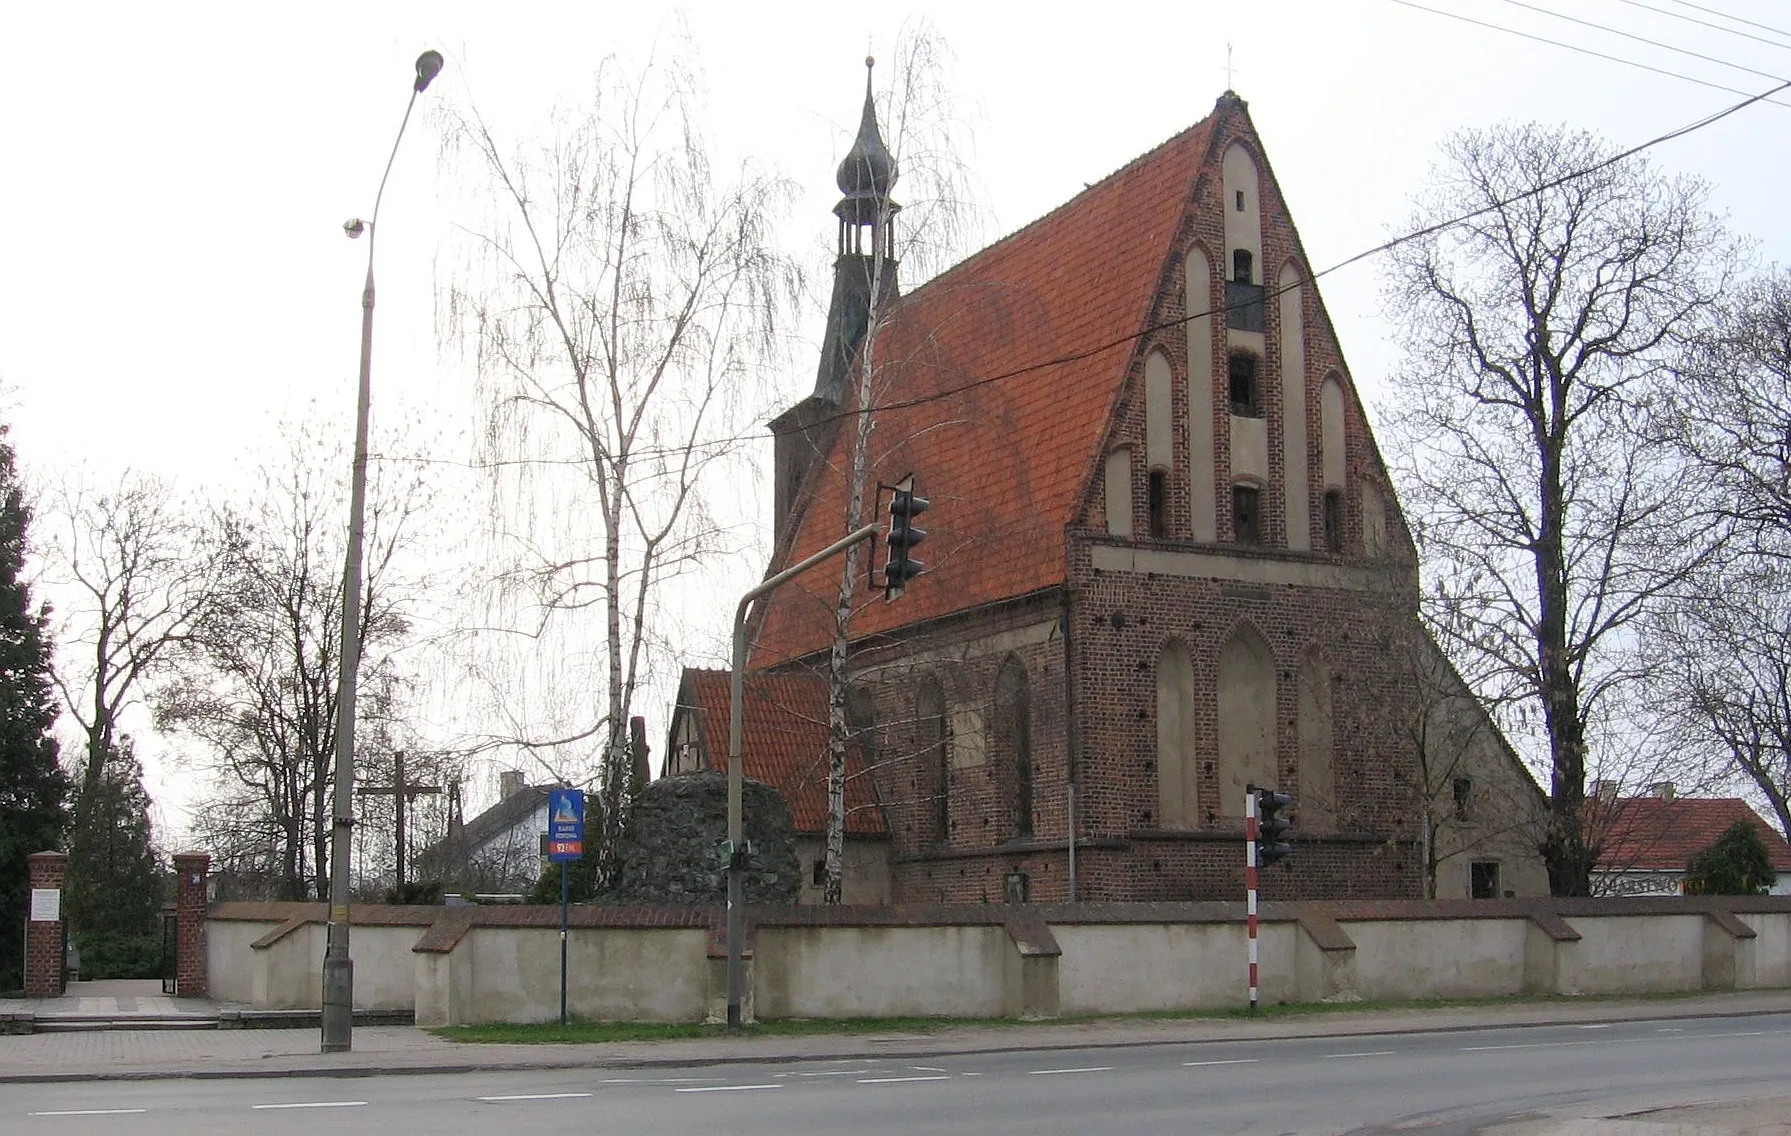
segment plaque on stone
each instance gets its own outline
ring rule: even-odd
[[[31,889],[30,920],[36,922],[56,922],[60,920],[60,889]]]

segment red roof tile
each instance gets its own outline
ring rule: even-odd
[[[826,831],[828,685],[822,677],[810,675],[749,673],[746,677],[742,713],[742,754],[744,775],[776,787],[790,805],[797,833],[817,834]],[[708,766],[724,772],[728,766],[730,671],[686,668],[679,694],[679,709],[697,715]],[[861,754],[849,748],[846,786],[847,834],[863,836],[883,835],[888,831]]]
[[[1642,797],[1622,798],[1608,804],[1588,803],[1595,840],[1602,836],[1602,848],[1598,868],[1608,871],[1636,870],[1683,871],[1689,860],[1740,820],[1755,825],[1767,847],[1775,870],[1791,874],[1791,844],[1741,798],[1678,798]]]
[[[911,470],[932,507],[920,522],[930,536],[917,552],[930,570],[893,606],[863,588],[852,628],[855,638],[1061,584],[1066,574],[1064,535],[1085,483],[1098,462],[1101,439],[1134,350],[1131,344],[1001,381],[961,389],[994,375],[1122,339],[1146,328],[1176,233],[1223,111],[1216,113],[1096,184],[1052,213],[982,251],[902,298],[876,339],[875,422],[871,439],[871,482],[892,483]],[[753,666],[762,667],[818,649],[830,639],[840,570],[820,567],[775,593],[756,640]],[[806,481],[788,564],[843,536],[853,419],[845,419],[827,458]],[[950,398],[912,403],[948,391]],[[866,522],[875,519],[867,493]]]

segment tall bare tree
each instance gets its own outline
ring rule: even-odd
[[[44,549],[49,573],[72,599],[60,606],[58,636],[62,662],[55,677],[66,709],[85,735],[85,766],[78,792],[83,798],[99,789],[108,755],[116,752],[119,716],[144,693],[144,687],[166,668],[175,649],[201,621],[219,588],[224,548],[200,517],[184,511],[167,484],[152,476],[128,472],[103,491],[71,483],[54,496],[47,512],[52,531]]]
[[[933,274],[961,253],[975,222],[962,157],[968,142],[950,90],[951,55],[947,44],[928,24],[905,25],[894,46],[891,84],[877,108],[869,82],[859,132],[841,170],[841,186],[852,183],[841,222],[870,232],[869,247],[853,246],[866,255],[849,259],[842,246],[839,271],[864,271],[867,303],[856,355],[849,359],[855,381],[850,395],[845,448],[846,503],[843,532],[848,533],[867,523],[866,497],[877,402],[885,394],[887,361],[878,354],[878,336],[899,300],[896,278],[898,250],[892,246],[897,211],[904,213],[899,251],[912,280]],[[842,902],[848,751],[858,733],[851,719],[848,660],[853,614],[862,601],[857,588],[865,571],[862,544],[846,552],[833,612],[833,635],[829,651],[828,794],[823,903]],[[905,209],[891,197],[898,174],[911,201]]]
[[[773,229],[791,194],[783,179],[746,169],[718,178],[700,131],[697,75],[683,63],[656,62],[636,73],[610,59],[599,68],[588,105],[555,121],[547,140],[512,147],[474,110],[454,122],[450,140],[478,180],[488,215],[469,232],[473,266],[446,294],[447,331],[468,341],[476,359],[485,411],[498,613],[492,623],[541,643],[569,644],[565,657],[586,659],[585,643],[599,641],[598,660],[566,675],[581,709],[562,732],[526,725],[512,742],[538,754],[594,739],[600,748],[592,845],[604,880],[621,827],[630,771],[628,724],[637,692],[665,651],[655,625],[660,590],[724,546],[725,527],[705,506],[705,492],[738,453],[763,377],[776,361],[800,275],[776,247]],[[582,695],[595,687],[601,700],[585,714]]]
[[[1647,638],[1653,663],[1652,705],[1663,714],[1681,751],[1690,761],[1702,757],[1718,775],[1743,776],[1767,800],[1782,831],[1791,834],[1791,575],[1784,566],[1791,551],[1791,275],[1778,274],[1747,287],[1698,345],[1673,405],[1674,435],[1684,442],[1727,539],[1721,552],[1682,588]]]
[[[1550,774],[1550,826],[1542,847],[1555,894],[1586,895],[1593,861],[1582,818],[1591,723],[1607,697],[1638,677],[1633,632],[1638,620],[1709,551],[1707,536],[1685,548],[1683,519],[1697,506],[1668,442],[1648,426],[1672,380],[1684,337],[1709,316],[1733,274],[1737,252],[1706,208],[1702,182],[1662,175],[1637,158],[1610,164],[1611,148],[1586,133],[1531,125],[1464,131],[1451,139],[1414,219],[1421,228],[1467,216],[1395,251],[1388,287],[1389,306],[1403,324],[1406,361],[1395,371],[1393,418],[1403,492],[1432,584],[1426,598],[1433,624],[1469,672],[1487,676],[1479,694],[1505,709],[1508,725],[1540,727]]]
[[[215,782],[194,823],[219,858],[221,870],[263,878],[283,898],[326,898],[337,693],[337,651],[343,596],[339,570],[347,507],[329,471],[339,468],[330,449],[302,431],[284,464],[263,469],[255,494],[245,506],[221,508],[214,521],[226,552],[216,598],[179,646],[176,675],[156,691],[157,725],[179,731],[207,750]],[[360,621],[364,647],[361,715],[376,726],[397,714],[402,686],[392,656],[410,629],[405,603],[414,599],[402,559],[427,498],[415,478],[397,478],[383,467],[370,489],[367,526],[367,563]]]

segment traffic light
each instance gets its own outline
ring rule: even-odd
[[[892,601],[903,593],[906,583],[925,571],[924,563],[912,556],[912,549],[926,538],[926,531],[914,526],[914,518],[929,508],[930,502],[913,491],[913,476],[909,475],[892,487],[892,497],[889,505],[890,521],[887,537],[888,556],[884,572],[886,601]]]
[[[1258,818],[1256,839],[1257,865],[1265,868],[1287,856],[1292,850],[1285,838],[1292,825],[1291,819],[1276,814],[1294,805],[1293,797],[1289,794],[1267,789],[1256,789]]]

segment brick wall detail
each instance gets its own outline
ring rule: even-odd
[[[209,866],[210,856],[204,853],[184,853],[173,856],[177,879],[176,898],[176,997],[207,997],[208,985],[205,928],[208,911]]]
[[[27,910],[25,954],[25,996],[29,998],[53,997],[61,993],[62,945],[62,924],[58,921],[31,921]],[[34,890],[41,889],[63,890],[68,856],[62,852],[44,851],[28,856],[29,887]]]

